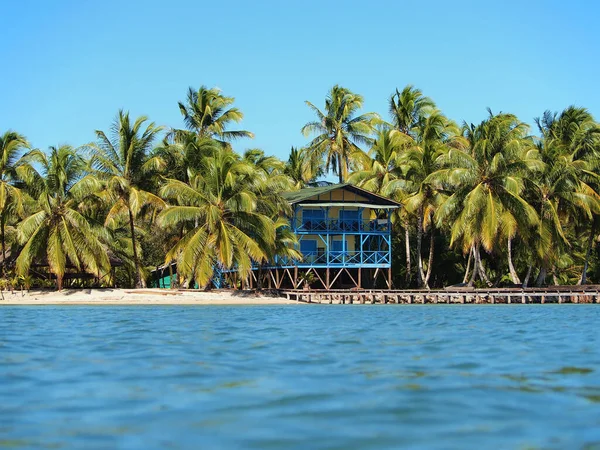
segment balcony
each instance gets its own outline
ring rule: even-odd
[[[390,257],[388,251],[330,251],[329,253],[322,251],[312,251],[304,253],[302,259],[298,261],[292,261],[285,258],[278,258],[275,263],[276,266],[292,266],[296,264],[300,267],[304,266],[315,267],[331,267],[360,266],[386,266],[390,264]]]
[[[324,219],[320,220],[303,220],[305,221],[296,220],[295,233],[359,233],[386,233],[390,231],[390,224],[388,219],[366,220],[353,220],[331,219]]]

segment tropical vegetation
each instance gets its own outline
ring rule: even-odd
[[[237,152],[234,147],[255,136],[250,131],[233,129],[244,119],[234,100],[215,88],[189,88],[184,100],[176,104],[183,118],[181,127],[169,129],[119,110],[109,132],[97,131],[95,140],[76,148],[66,145],[42,150],[34,148],[26,137],[11,129],[0,135],[0,242],[2,250],[0,273],[3,285],[102,286],[145,287],[151,270],[161,266],[176,270],[179,288],[208,287],[219,271],[237,272],[238,286],[248,286],[253,266],[260,269],[278,257],[300,259],[299,245],[288,224],[289,206],[280,194],[331,180],[352,184],[398,201],[403,206],[393,213],[393,282],[395,287],[439,287],[459,283],[471,285],[586,284],[600,281],[600,125],[585,107],[568,106],[561,112],[544,111],[531,127],[513,114],[490,111],[481,123],[455,122],[438,109],[434,101],[412,85],[391,91],[386,114],[363,111],[364,97],[338,84],[327,93],[323,108],[307,100],[312,119],[298,129],[306,139],[304,147],[293,147],[283,160],[252,147]]]

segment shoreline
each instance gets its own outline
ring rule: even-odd
[[[302,303],[288,300],[284,297],[260,296],[250,293],[223,290],[206,292],[200,291],[181,291],[158,289],[66,289],[60,292],[36,290],[26,291],[4,291],[0,300],[0,306],[37,305],[98,305],[115,306],[122,305],[126,306],[133,305],[274,305],[297,304]]]

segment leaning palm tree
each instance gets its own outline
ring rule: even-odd
[[[205,86],[201,86],[198,90],[190,87],[187,94],[186,101],[178,103],[180,111],[183,116],[186,128],[191,132],[202,138],[209,138],[217,140],[224,144],[233,140],[241,138],[254,138],[253,133],[243,130],[232,131],[227,129],[231,123],[239,123],[243,118],[243,114],[238,108],[230,106],[235,102],[234,97],[227,97],[221,94],[220,89],[216,88],[209,89]],[[186,131],[174,130],[175,137],[184,136]]]
[[[85,197],[90,195],[100,188],[100,182],[91,175],[85,175],[86,162],[69,146],[51,147],[48,155],[35,149],[24,157],[35,167],[40,167],[40,172],[34,168],[30,171],[26,180],[38,195],[34,211],[31,215],[18,224],[17,230],[19,241],[24,245],[16,261],[16,271],[21,276],[28,276],[32,262],[46,260],[51,273],[56,276],[57,289],[61,291],[66,270],[69,264],[79,271],[83,270],[94,275],[110,272],[110,264],[106,248],[102,243],[103,228],[90,223],[86,217],[79,212],[78,206]]]
[[[322,111],[310,102],[306,101],[307,106],[317,115],[317,120],[304,125],[302,132],[305,137],[316,133],[317,135],[308,146],[310,159],[315,162],[325,160],[325,167],[338,176],[340,184],[346,182],[353,157],[362,152],[358,145],[372,146],[373,140],[370,136],[379,120],[378,114],[372,113],[367,113],[356,117],[358,111],[363,105],[363,97],[337,85],[330,90],[325,103],[325,110]]]
[[[436,210],[444,201],[446,197],[444,184],[431,182],[429,176],[441,168],[439,163],[449,148],[455,144],[455,138],[459,133],[459,129],[454,122],[450,121],[438,110],[432,110],[430,114],[420,118],[418,123],[414,126],[413,131],[416,137],[413,145],[409,146],[399,157],[399,162],[404,176],[415,189],[407,195],[403,202],[405,208],[408,213],[416,216],[417,246],[417,280],[420,287],[429,287],[428,283],[431,275],[434,255],[435,231],[433,217]],[[423,236],[428,229],[430,234],[430,246],[426,274],[424,270],[423,260],[421,251]]]
[[[158,196],[145,189],[148,183],[144,168],[153,143],[162,128],[150,122],[144,129],[144,124],[148,119],[143,115],[131,123],[128,112],[120,110],[114,122],[110,135],[98,130],[96,132],[98,142],[90,145],[95,151],[91,159],[91,165],[99,179],[105,183],[105,190],[99,195],[110,207],[104,224],[108,225],[115,221],[123,221],[129,224],[131,247],[136,270],[136,287],[143,287],[145,283],[140,264],[140,257],[136,243],[136,220],[146,208],[159,209],[165,206],[165,202]]]
[[[2,250],[2,263],[0,266],[0,270],[3,274],[6,262],[6,235],[5,230],[10,217],[22,213],[22,193],[18,186],[14,185],[19,181],[18,168],[23,165],[20,157],[22,152],[30,146],[24,136],[11,131],[6,131],[0,138],[0,239]]]
[[[477,126],[464,126],[463,130],[468,149],[452,148],[439,159],[442,168],[430,175],[427,181],[445,186],[453,192],[438,208],[435,214],[436,226],[441,227],[448,222],[452,223],[450,232],[451,246],[461,243],[464,253],[473,252],[474,268],[468,284],[473,284],[477,276],[490,285],[481,261],[480,248],[492,252],[507,229],[512,233],[519,229],[523,234],[538,222],[538,216],[534,208],[523,197],[525,179],[543,166],[536,149],[527,135],[528,127],[511,114],[493,115],[490,110],[490,117]],[[503,236],[509,239],[515,236]]]
[[[349,177],[348,182],[380,195],[393,199],[399,202],[403,202],[409,193],[415,192],[412,182],[403,175],[400,163],[400,157],[406,149],[414,145],[414,139],[387,125],[378,128],[375,141],[368,153],[368,158],[361,158],[360,165]],[[411,272],[411,254],[409,217],[405,208],[399,208],[392,213],[392,220],[394,224],[401,223],[405,233],[406,271],[406,282],[410,284]]]
[[[598,152],[597,148],[600,129],[586,109],[570,106],[559,115],[546,111],[542,117],[536,120],[541,136],[538,146],[541,157],[545,164],[544,170],[539,172],[533,181],[532,200],[541,215],[535,246],[540,267],[537,284],[543,284],[549,270],[558,265],[560,261],[572,247],[566,229],[577,223],[590,224],[588,244],[581,277],[579,282],[585,284],[588,263],[591,245],[596,234],[595,225],[595,218],[600,211],[600,197],[595,187],[600,184],[596,169]]]
[[[183,231],[181,240],[167,253],[166,264],[177,261],[179,274],[189,283],[193,279],[201,286],[207,286],[213,275],[216,266],[228,270],[236,270],[244,279],[249,276],[253,262],[260,263],[266,260],[268,251],[258,243],[273,243],[275,239],[275,227],[269,216],[258,212],[258,200],[251,181],[255,168],[247,162],[240,160],[233,152],[221,152],[215,155],[204,159],[201,170],[191,176],[188,183],[170,179],[162,187],[160,192],[162,196],[173,200],[174,204],[161,212],[158,219],[160,225],[181,227]]]

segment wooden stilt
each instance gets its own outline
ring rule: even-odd
[[[392,290],[392,272],[391,265],[388,269],[388,279],[387,281],[388,289]]]
[[[361,286],[361,285],[362,279],[361,281],[362,275],[362,269],[360,266],[358,269],[358,277],[357,286],[360,290]]]
[[[294,289],[297,289],[298,287],[297,281],[298,277],[298,265],[294,266],[294,277],[292,282],[293,284]]]
[[[330,281],[330,269],[331,268],[327,267],[326,272],[326,289],[330,289],[331,288]]]

